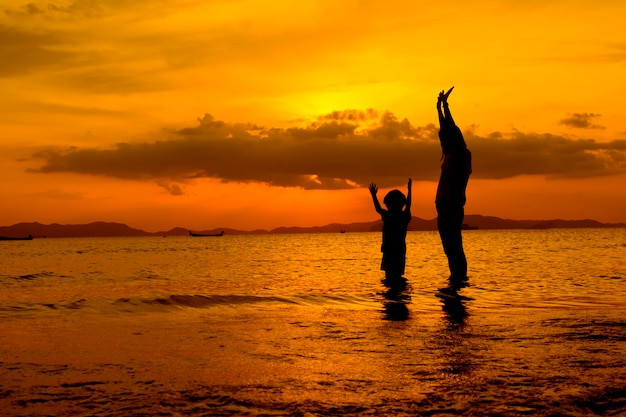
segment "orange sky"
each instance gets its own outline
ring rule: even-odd
[[[0,226],[25,221],[80,223],[102,220],[121,222],[153,232],[177,226],[198,229],[229,227],[248,229],[376,220],[366,185],[375,180],[384,192],[396,186],[404,191],[407,177],[414,178],[413,215],[428,219],[436,217],[433,202],[441,155],[436,135],[436,93],[455,85],[449,104],[474,156],[474,172],[469,185],[466,213],[521,219],[558,218],[626,222],[626,121],[622,101],[626,94],[626,4],[622,1],[448,1],[437,4],[396,0],[312,1],[164,0],[160,1],[92,0],[0,1],[0,124],[1,192]]]

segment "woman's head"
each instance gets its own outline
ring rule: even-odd
[[[446,126],[442,127],[439,131],[439,136],[442,149],[444,154],[458,150],[466,148],[466,144],[463,137],[461,130],[455,125],[451,126]]]

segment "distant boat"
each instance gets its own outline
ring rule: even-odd
[[[462,226],[462,230],[478,230],[478,226],[472,226],[465,223],[463,223]]]
[[[221,233],[213,234],[204,234],[194,233],[190,231],[189,232],[190,236],[195,237],[217,237],[222,236],[224,235],[224,231],[219,232]]]
[[[28,240],[32,240],[33,238],[32,234],[27,237],[6,237],[0,236],[0,241],[12,241],[17,240],[21,241]]]

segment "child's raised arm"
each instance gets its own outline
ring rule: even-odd
[[[378,213],[382,215],[384,212],[378,200],[377,196],[378,188],[375,183],[371,183],[369,186],[369,190],[372,197],[375,208]]]

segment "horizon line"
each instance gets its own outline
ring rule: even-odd
[[[331,227],[339,228],[345,231],[343,228],[357,225],[370,226],[383,222],[379,219],[374,220],[347,223],[333,222],[321,225],[307,226],[278,226],[271,228],[258,228],[249,230],[230,227],[196,228],[192,229],[180,226],[174,226],[165,230],[150,231],[132,226],[127,223],[99,220],[86,223],[42,223],[38,221],[25,221],[5,226],[0,226],[0,229],[10,229],[18,226],[31,224],[46,227],[54,226],[63,227],[83,227],[97,224],[114,225],[129,228],[129,232],[134,231],[145,233],[151,235],[158,235],[170,232],[184,230],[185,232],[194,231],[199,233],[226,230],[233,232],[257,234],[265,233],[270,234],[282,230],[302,230],[327,229]],[[557,222],[572,223],[594,223],[590,227],[626,227],[626,222],[605,222],[590,218],[578,219],[564,219],[560,218],[544,219],[517,219],[505,218],[491,215],[473,214],[466,214],[465,218],[474,217],[474,222],[481,219],[486,220],[490,219],[495,221],[521,223],[519,228],[554,228],[549,223]],[[505,229],[515,227],[497,227],[484,225],[466,224],[468,230],[480,228],[484,230]],[[412,220],[416,219],[427,224],[436,222],[437,217],[427,219],[412,215]],[[422,231],[431,229],[413,229],[408,231]],[[366,231],[353,229],[353,233]],[[582,226],[573,226],[579,228]]]

